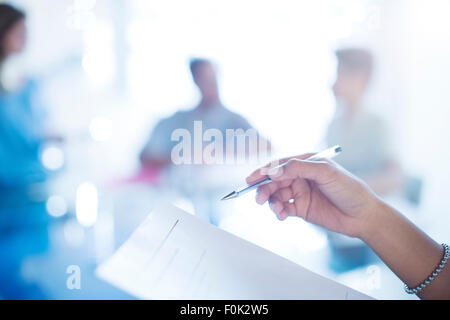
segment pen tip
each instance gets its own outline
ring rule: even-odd
[[[238,192],[234,191],[229,194],[225,196],[220,200],[224,201],[222,200],[227,200],[237,197],[237,193]]]

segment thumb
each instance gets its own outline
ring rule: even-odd
[[[294,179],[299,178],[311,180],[319,184],[325,184],[329,182],[335,178],[336,168],[330,162],[324,161],[310,161],[294,158],[279,166],[273,168],[269,170],[268,175],[273,181],[280,181]]]

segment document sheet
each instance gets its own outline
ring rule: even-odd
[[[321,276],[267,250],[211,225],[180,209],[168,204],[163,204],[156,207],[125,243],[107,260],[97,268],[96,273],[102,279],[138,298],[145,299],[324,299],[371,299],[368,296],[336,282]]]

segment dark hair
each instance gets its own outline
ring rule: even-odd
[[[339,63],[346,68],[353,71],[364,71],[370,74],[372,71],[374,62],[373,61],[373,56],[368,50],[356,48],[347,48],[345,49],[340,49],[335,52],[338,62]]]
[[[190,70],[192,75],[194,76],[199,67],[206,64],[210,64],[211,63],[208,59],[202,58],[192,58],[191,60],[190,58],[189,64]]]
[[[0,4],[0,64],[4,60],[5,54],[3,46],[4,38],[7,33],[15,23],[25,18],[25,13],[17,9],[10,5],[6,4]]]

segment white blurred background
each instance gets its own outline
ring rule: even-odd
[[[223,102],[231,109],[240,113],[273,142],[278,155],[296,154],[321,148],[326,128],[334,112],[334,99],[330,90],[334,79],[336,63],[333,50],[342,45],[367,47],[376,56],[376,73],[370,89],[370,107],[390,123],[398,156],[407,170],[422,179],[424,186],[417,220],[420,225],[440,242],[450,241],[449,197],[450,157],[448,120],[450,116],[450,21],[447,16],[450,11],[450,2],[446,0],[334,0],[315,1],[283,0],[275,1],[249,0],[243,1],[189,0],[15,0],[15,4],[27,11],[30,40],[26,56],[19,58],[26,71],[41,80],[53,130],[67,137],[62,156],[56,151],[48,154],[49,166],[64,166],[64,170],[54,184],[53,215],[62,215],[80,201],[88,207],[81,212],[109,210],[109,202],[97,203],[102,194],[102,187],[119,178],[133,175],[138,168],[138,154],[157,121],[181,108],[192,108],[198,98],[190,77],[188,66],[189,57],[209,57],[219,65]],[[83,239],[84,231],[75,224],[65,226],[71,240]],[[134,195],[133,207],[126,208],[130,214],[138,207],[147,212],[145,200]],[[97,214],[78,217],[78,222],[87,227],[96,223]],[[399,286],[398,296],[382,290],[378,297],[403,297]],[[358,278],[344,278],[340,281],[358,287]]]

